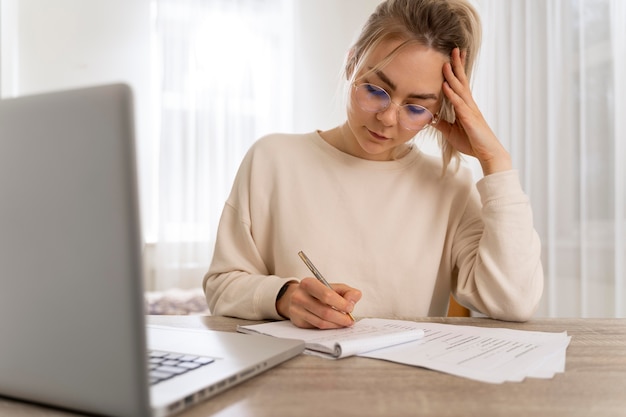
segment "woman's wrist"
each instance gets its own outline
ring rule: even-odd
[[[488,160],[481,160],[480,162],[482,169],[483,173],[485,176],[499,172],[508,171],[512,169],[512,162],[509,153],[504,150],[503,149],[502,153]]]
[[[276,297],[276,309],[279,315],[286,319],[290,319],[288,313],[290,300],[292,291],[294,290],[293,285],[298,283],[295,281],[289,281],[282,286],[278,293]]]

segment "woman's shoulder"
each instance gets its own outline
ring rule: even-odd
[[[262,136],[255,142],[251,148],[254,152],[267,151],[274,151],[279,149],[292,148],[290,149],[306,146],[310,143],[315,134],[316,133],[273,133]]]
[[[465,187],[472,185],[474,182],[472,169],[460,160],[456,161],[452,160],[444,170],[443,159],[441,155],[436,155],[423,152],[420,152],[419,165],[419,171],[425,176],[434,181],[445,183],[448,186],[455,184],[458,186]]]
[[[263,136],[253,143],[243,160],[243,165],[247,165],[254,169],[259,169],[264,170],[270,167],[276,168],[282,166],[290,166],[295,162],[310,158],[310,148],[315,139],[314,133],[300,133],[296,134],[288,133],[271,133]]]

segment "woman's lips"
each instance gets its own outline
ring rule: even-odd
[[[368,129],[369,132],[371,136],[378,140],[385,141],[389,140],[389,138],[379,134],[375,132]]]

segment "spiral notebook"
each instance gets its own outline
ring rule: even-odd
[[[338,359],[361,354],[417,340],[424,336],[424,332],[420,327],[420,323],[398,320],[371,318],[366,318],[358,321],[352,326],[347,328],[324,330],[298,328],[289,321],[281,321],[250,325],[237,326],[239,332],[251,334],[262,334],[282,338],[303,340],[305,344],[305,353],[332,359]]]

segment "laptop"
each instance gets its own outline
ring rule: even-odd
[[[123,416],[162,416],[175,414],[301,353],[305,345],[300,341],[207,330],[188,330],[146,325],[142,283],[142,254],[137,191],[132,90],[124,84],[111,84],[0,100],[0,395],[94,415]],[[148,351],[156,355],[149,360]]]

